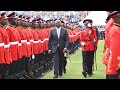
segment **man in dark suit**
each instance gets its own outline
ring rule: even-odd
[[[64,61],[64,54],[67,50],[69,43],[69,39],[68,35],[67,30],[61,27],[61,21],[60,20],[56,20],[55,22],[56,28],[55,28],[51,30],[49,39],[48,48],[49,48],[48,53],[51,53],[52,54],[52,58],[54,62],[54,77],[52,78],[58,78],[58,75],[62,76],[62,73]]]

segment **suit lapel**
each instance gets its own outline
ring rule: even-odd
[[[61,37],[62,33],[62,29],[61,27],[60,33],[60,37],[59,38]]]
[[[55,28],[55,32],[54,32],[57,37],[58,40],[57,28],[56,30]]]

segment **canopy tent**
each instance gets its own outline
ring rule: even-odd
[[[83,20],[88,19],[92,19],[93,21],[93,26],[106,25],[105,21],[106,21],[108,15],[106,11],[91,11],[86,18],[85,18],[78,24],[83,25]]]

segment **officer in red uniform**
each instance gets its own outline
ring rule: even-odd
[[[33,47],[33,53],[35,56],[34,64],[36,64],[39,59],[38,56],[39,58],[39,51],[38,46],[39,48],[38,42],[39,44],[39,39],[36,28],[36,19],[32,20],[32,25],[33,23],[32,28],[33,30],[32,31],[34,40]]]
[[[115,11],[113,12],[108,16],[114,20],[113,26],[111,27],[108,34],[108,39],[107,37],[108,41],[107,44],[109,48],[110,54],[106,69],[107,80],[108,79],[118,79],[118,77],[120,74],[120,48],[119,50],[120,46],[119,48],[120,44],[119,40],[120,38],[120,19],[119,21],[120,15],[120,11]]]
[[[24,24],[25,20],[23,19],[23,15],[19,15],[18,21],[19,25],[17,28],[19,34],[21,38],[21,44],[22,50],[21,48],[22,53],[21,66],[21,70],[22,72],[25,68],[25,63],[27,55],[27,42],[26,33],[25,35],[24,31],[26,27],[25,26],[25,22]]]
[[[8,20],[10,25],[9,26],[6,30],[9,37],[10,43],[10,50],[12,58],[13,63],[12,63],[10,68],[11,70],[11,74],[13,74],[17,73],[17,60],[19,59],[18,56],[18,52],[19,54],[18,49],[18,39],[15,29],[15,25],[16,23],[14,19],[15,15],[15,12],[10,11],[9,13],[8,11],[8,16],[7,14]]]
[[[94,52],[96,56],[96,53],[98,45],[99,35],[98,28],[94,26],[91,28],[94,28],[96,30],[96,34],[97,40],[95,52]],[[91,19],[91,27],[93,25],[93,21]],[[93,61],[93,72],[94,70],[94,59]],[[96,58],[95,57],[95,59],[96,59]],[[92,74],[93,76],[93,73]]]
[[[114,23],[114,22],[113,18],[109,18],[108,16],[107,21],[107,23],[105,27],[105,38],[104,45],[104,49],[103,53],[104,51],[104,56],[102,60],[103,64],[107,65],[109,59],[110,53],[109,47],[107,46],[109,46],[108,43],[108,34],[110,30]]]
[[[32,46],[31,48],[30,37],[29,30],[29,26],[27,21],[24,21],[25,25],[25,30],[22,32],[25,34],[27,42],[26,43],[26,48],[27,54],[25,60],[25,71],[28,73],[29,70],[28,69],[29,64],[32,53],[32,48],[31,50]]]
[[[9,42],[9,38],[6,32],[7,25],[8,23],[6,15],[6,12],[1,12],[0,23],[0,53],[1,51],[0,60],[0,80],[2,77],[2,79],[6,78],[8,74],[7,73],[9,70],[8,66],[12,63],[12,60],[11,55],[9,49],[9,45],[10,47]]]
[[[108,40],[110,40],[108,38],[108,34],[110,30],[114,23],[114,22],[113,18],[109,17],[107,17],[106,22],[105,31],[105,35],[104,48],[104,52],[103,50],[104,55],[102,61],[102,63],[106,65],[106,67],[110,56],[110,52]],[[107,80],[108,76],[106,73],[106,78]],[[109,11],[108,11],[108,13],[113,13]]]
[[[83,70],[82,75],[83,73],[84,77],[87,77],[87,75],[90,76],[92,75],[92,65],[94,57],[95,45],[96,47],[97,39],[95,29],[93,28],[92,27],[90,23],[91,23],[91,19],[85,19],[83,22],[86,28],[85,30],[81,31],[80,36],[81,46],[82,50],[83,64]]]

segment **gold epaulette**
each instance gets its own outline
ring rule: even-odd
[[[114,23],[115,26],[120,27],[120,24]]]

